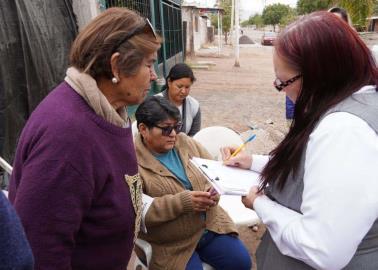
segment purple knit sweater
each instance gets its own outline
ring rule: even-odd
[[[135,214],[128,185],[125,180],[125,175],[133,176],[137,174],[137,162],[130,128],[120,128],[109,123],[95,113],[82,98],[64,81],[46,97],[34,111],[23,130],[18,144],[10,186],[10,199],[20,217],[35,257],[36,269],[57,269],[125,270],[131,255],[133,245]]]

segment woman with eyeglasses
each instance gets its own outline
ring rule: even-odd
[[[79,33],[72,46],[70,56],[70,66],[67,71],[67,76],[39,105],[32,114],[23,130],[19,139],[10,186],[10,199],[20,217],[35,258],[35,269],[119,270],[127,267],[139,227],[141,207],[141,186],[130,124],[126,109],[127,106],[141,103],[149,91],[151,81],[156,79],[153,65],[160,42],[149,22],[135,13],[125,8],[112,8],[105,11],[95,18]]]
[[[189,136],[194,136],[201,128],[201,112],[199,103],[196,99],[189,95],[191,86],[195,81],[196,79],[191,68],[184,63],[178,63],[172,67],[166,79],[166,83],[165,90],[157,95],[163,96],[175,105],[179,109],[182,121],[181,133],[182,132],[186,133]]]
[[[138,108],[135,115],[139,132],[135,143],[140,175],[143,182],[143,190],[146,195],[152,196],[153,200],[144,218],[145,231],[139,236],[152,245],[152,259],[148,269],[180,269],[195,270],[202,269],[202,260],[217,269],[226,269],[251,270],[251,260],[247,250],[243,244],[238,238],[236,227],[228,215],[218,204],[219,196],[210,187],[209,183],[190,161],[191,157],[211,158],[210,154],[200,145],[190,137],[180,131],[181,125],[180,111],[166,99],[160,96],[153,96],[147,98]]]
[[[254,209],[263,222],[267,225],[267,230],[257,251],[257,269],[262,270],[297,270],[318,269],[373,270],[378,268],[378,180],[377,176],[378,160],[378,72],[371,52],[355,31],[336,16],[328,12],[317,12],[302,17],[282,31],[275,43],[273,58],[275,73],[277,78],[274,83],[278,91],[285,92],[288,97],[295,102],[294,120],[289,132],[280,144],[268,156],[248,155],[243,153],[227,160],[234,148],[222,148],[225,164],[261,171],[262,182],[260,187],[253,187],[248,195],[242,199],[245,206]]]

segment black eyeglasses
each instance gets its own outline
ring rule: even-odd
[[[145,18],[144,23],[144,24],[136,28],[128,34],[119,42],[117,44],[113,50],[113,53],[118,50],[121,45],[129,39],[136,35],[138,35],[142,33],[146,33],[150,32],[154,35],[155,39],[157,39],[157,35],[154,28],[149,20],[150,19]]]
[[[286,87],[293,83],[297,80],[303,76],[300,74],[298,74],[290,79],[283,82],[279,79],[277,77],[273,83],[273,84],[278,91],[281,91]]]
[[[174,129],[177,135],[181,130],[182,126],[182,123],[180,122],[175,125],[171,126],[167,126],[163,127],[156,125],[153,126],[156,127],[162,130],[162,135],[165,136],[169,136],[172,132]]]

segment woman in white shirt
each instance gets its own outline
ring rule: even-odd
[[[249,155],[242,153],[230,158],[231,153],[236,149],[230,147],[222,149],[225,164],[260,171],[262,179],[261,187],[253,187],[248,195],[242,199],[245,206],[254,209],[268,229],[257,251],[257,266],[258,270],[337,269],[357,270],[362,269],[369,270],[378,269],[378,94],[377,90],[378,72],[370,51],[355,31],[332,14],[325,12],[316,12],[301,18],[282,31],[275,44],[273,60],[276,77],[274,84],[278,91],[283,91],[295,104],[294,121],[286,137],[268,156]]]

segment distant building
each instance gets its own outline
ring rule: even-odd
[[[185,2],[182,6],[182,16],[184,35],[184,42],[186,54],[193,55],[197,50],[201,48],[202,45],[208,43],[207,26],[208,17],[205,15],[201,16],[200,10],[196,5],[190,4],[185,4]]]
[[[369,22],[368,29],[368,31],[373,32],[378,32],[378,16],[373,16],[369,18],[368,17]]]
[[[187,55],[193,55],[204,45],[213,41],[214,37],[214,28],[211,24],[209,16],[210,13],[223,13],[223,9],[219,8],[201,7],[199,4],[191,2],[192,3],[184,2],[181,7],[182,9],[183,33],[184,33],[184,44]]]

